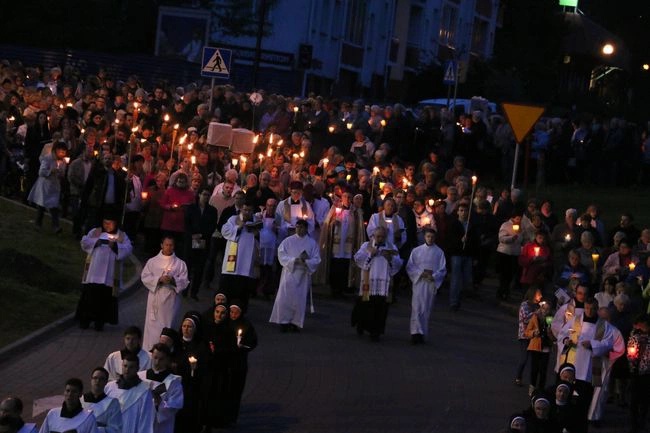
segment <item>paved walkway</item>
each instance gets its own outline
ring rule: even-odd
[[[410,346],[408,329],[410,302],[404,297],[389,310],[387,334],[380,343],[371,343],[367,338],[359,338],[349,324],[351,300],[333,300],[319,296],[315,298],[316,314],[307,316],[304,331],[299,334],[283,334],[267,322],[272,306],[270,301],[252,300],[250,315],[259,334],[260,345],[250,356],[250,366],[238,432],[356,432],[496,432],[502,429],[509,415],[524,408],[527,403],[526,389],[513,386],[513,373],[517,354],[516,319],[494,303],[471,299],[465,300],[459,313],[449,313],[443,293],[432,316],[430,342],[423,346]],[[86,383],[93,367],[103,364],[106,354],[121,347],[122,329],[131,324],[142,326],[146,300],[145,288],[141,288],[121,303],[120,326],[110,326],[102,333],[72,327],[45,341],[35,341],[31,349],[0,365],[0,395],[16,394],[25,400],[26,418],[30,418],[33,400],[60,394],[66,377],[78,376]],[[209,303],[207,294],[202,294],[203,303],[185,299],[183,309],[205,309]],[[613,432],[621,430],[611,427],[590,431]],[[614,421],[625,422],[622,413],[616,412]],[[44,418],[41,414],[34,419],[39,422]],[[487,291],[482,296],[492,300]]]

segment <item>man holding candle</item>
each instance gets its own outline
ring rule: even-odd
[[[212,235],[216,229],[218,218],[217,210],[208,204],[211,193],[209,189],[204,188],[200,190],[197,201],[187,207],[185,215],[186,238],[186,243],[189,247],[188,273],[191,281],[189,291],[192,298],[198,301],[197,294],[202,285],[205,266],[210,253]],[[187,296],[187,291],[184,291],[182,295]]]
[[[295,233],[295,224],[298,219],[305,219],[308,223],[308,232],[313,233],[315,226],[314,214],[311,206],[303,196],[303,184],[299,181],[292,181],[289,185],[290,196],[284,200],[280,201],[276,209],[276,219],[279,229],[278,240],[281,241],[287,237]]]
[[[647,313],[634,320],[633,329],[627,345],[627,358],[629,362],[631,375],[630,386],[631,399],[630,404],[630,412],[631,416],[632,432],[642,431],[645,425],[649,407],[650,407],[650,395],[647,390],[650,389],[650,317]]]
[[[102,223],[102,227],[94,228],[81,239],[81,249],[87,254],[82,281],[82,293],[77,307],[76,316],[80,321],[80,328],[88,329],[90,322],[94,322],[96,331],[102,331],[105,323],[118,324],[118,313],[117,298],[119,291],[118,262],[129,256],[132,251],[132,245],[127,235],[118,229],[116,217],[107,214]]]
[[[406,271],[413,284],[413,292],[411,305],[412,309],[410,323],[411,342],[415,345],[424,343],[424,338],[428,333],[430,313],[438,290],[442,284],[446,275],[446,262],[444,253],[435,243],[435,229],[426,226],[423,230],[424,236],[424,243],[412,250],[406,266]]]
[[[321,260],[318,245],[307,233],[307,222],[299,219],[296,223],[296,234],[287,238],[281,242],[278,248],[278,259],[283,268],[278,291],[269,322],[279,324],[283,333],[290,329],[295,332],[299,332],[299,328],[303,327],[307,297],[311,290],[311,276],[316,271]]]
[[[189,285],[186,263],[174,254],[175,245],[174,240],[171,236],[165,236],[162,241],[160,253],[147,261],[142,271],[141,278],[144,285],[148,290],[148,295],[143,344],[145,351],[159,341],[162,329],[166,327],[170,328],[180,308],[180,299],[178,295]]]
[[[405,224],[401,217],[396,213],[397,209],[397,205],[392,197],[389,197],[384,200],[384,207],[382,211],[376,213],[371,216],[366,229],[368,237],[372,236],[376,228],[380,227],[384,228],[389,242],[399,249],[407,241],[407,237]]]
[[[259,239],[262,222],[254,216],[254,206],[252,202],[245,202],[242,206],[240,212],[236,215],[231,216],[221,229],[222,236],[227,241],[223,260],[219,285],[222,292],[230,299],[236,298],[241,299],[241,307],[246,311],[248,304],[248,298],[255,292],[257,283],[256,274],[256,268],[259,257]]]

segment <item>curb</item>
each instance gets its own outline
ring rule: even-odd
[[[0,349],[0,365],[10,360],[16,356],[32,348],[34,345],[52,337],[75,324],[75,313],[71,313],[51,323]],[[123,300],[134,294],[139,287],[140,277],[142,269],[142,263],[135,255],[131,254],[128,258],[134,265],[135,269],[134,275],[129,281],[124,284],[124,288],[120,293],[118,299]]]

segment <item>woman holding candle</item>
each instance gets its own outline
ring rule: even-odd
[[[499,242],[497,249],[497,256],[499,261],[500,281],[499,287],[497,290],[497,298],[507,300],[511,290],[516,284],[518,280],[517,276],[519,272],[518,263],[518,258],[521,252],[522,239],[521,234],[521,221],[523,213],[521,209],[517,208],[513,212],[510,219],[501,225],[498,236]]]
[[[46,209],[50,212],[53,230],[57,235],[62,230],[59,224],[59,203],[61,191],[61,182],[65,175],[67,166],[65,160],[67,149],[66,143],[59,142],[53,145],[47,145],[44,147],[40,157],[40,166],[38,172],[38,177],[31,190],[27,199],[38,207],[37,214],[35,221],[36,226],[40,229]]]
[[[182,378],[183,394],[184,398],[183,407],[176,415],[175,430],[181,432],[196,433],[200,430],[199,417],[199,410],[200,396],[199,389],[207,361],[207,345],[203,342],[200,313],[196,311],[190,311],[185,314],[179,331],[182,337],[181,344],[181,353],[178,358],[185,360],[179,365],[186,367],[177,372]]]
[[[205,329],[205,341],[207,349],[204,376],[201,381],[201,394],[200,417],[201,423],[205,426],[204,431],[209,431],[213,428],[219,428],[227,426],[226,417],[230,366],[236,347],[236,335],[231,331],[228,314],[228,307],[215,297],[215,305],[212,309],[212,316]]]
[[[161,225],[161,229],[165,235],[173,236],[176,245],[175,250],[180,259],[186,256],[184,248],[185,216],[185,207],[193,203],[195,199],[194,194],[188,187],[188,176],[184,173],[179,173],[174,184],[166,190],[160,202],[160,206],[163,210]]]
[[[546,282],[550,279],[552,270],[551,253],[548,245],[546,232],[542,230],[538,230],[534,236],[534,240],[525,244],[522,249],[518,262],[522,270],[520,280],[521,286],[525,289],[534,284],[543,288]]]
[[[625,281],[630,273],[636,269],[636,265],[639,261],[638,256],[632,252],[632,243],[626,239],[622,239],[619,244],[618,250],[607,257],[602,269],[603,278],[610,276],[616,276],[620,281]]]
[[[229,311],[230,324],[229,328],[230,336],[236,337],[236,344],[229,368],[230,372],[230,379],[227,394],[226,417],[226,422],[230,424],[236,424],[239,415],[241,400],[248,370],[248,353],[255,349],[258,343],[257,335],[254,326],[248,319],[244,317],[242,309],[237,302],[233,302],[230,306]]]

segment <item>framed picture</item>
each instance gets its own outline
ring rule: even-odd
[[[181,59],[188,62],[197,63],[201,62],[203,47],[207,45],[210,26],[210,18],[211,14],[209,10],[160,6],[159,10],[156,36],[155,55],[164,57]]]

